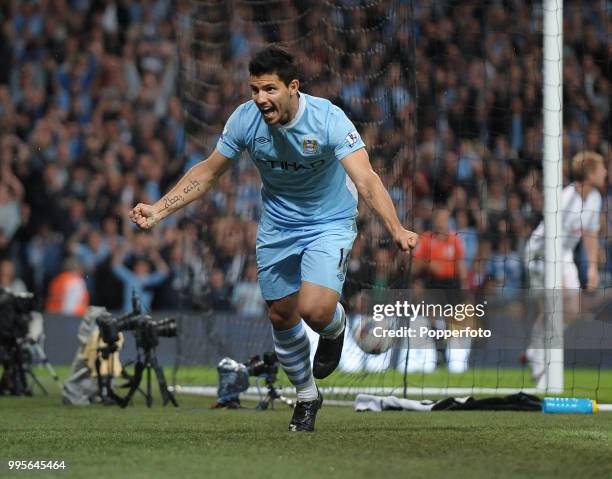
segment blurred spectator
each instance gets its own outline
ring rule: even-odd
[[[82,263],[89,291],[97,304],[118,308],[122,302],[109,253],[130,243],[133,230],[123,224],[124,204],[156,200],[185,171],[210,153],[231,110],[249,98],[246,65],[250,55],[265,43],[280,41],[294,47],[300,61],[303,92],[324,96],[345,109],[367,143],[373,165],[387,184],[402,220],[420,233],[431,228],[434,200],[454,212],[454,227],[463,241],[471,288],[485,284],[492,237],[511,232],[514,239],[506,252],[496,243],[496,253],[508,259],[518,255],[542,215],[542,10],[538,2],[419,2],[412,13],[406,2],[349,2],[352,6],[287,0],[285,21],[247,1],[229,10],[217,2],[194,2],[73,0],[67,1],[4,2],[0,8],[0,255],[11,257],[29,287],[42,295],[66,258],[73,254]],[[171,274],[155,301],[156,307],[202,306],[213,275],[219,306],[231,307],[231,288],[244,279],[261,209],[259,174],[247,157],[237,161],[205,199],[160,225],[160,250],[169,258]],[[604,2],[564,1],[564,156],[568,161],[578,150],[594,149],[610,160],[609,39]],[[387,247],[385,233],[371,213],[360,205],[360,238],[356,242],[344,293],[348,302],[362,288],[410,285],[401,282],[403,262]],[[495,262],[495,284],[516,284],[517,272]],[[198,18],[229,25],[229,29],[204,28]],[[607,229],[608,269],[612,279],[612,236]],[[185,217],[197,218],[198,223],[181,232]],[[327,18],[332,28],[320,30],[319,18]],[[181,290],[191,301],[177,300]]]
[[[442,304],[456,305],[467,302],[463,290],[468,287],[464,248],[461,238],[457,232],[450,230],[450,215],[448,209],[441,207],[435,209],[432,218],[432,230],[424,233],[421,237],[413,253],[415,274],[424,279],[425,288],[441,291],[433,297]],[[449,338],[446,343],[446,356],[450,373],[461,373],[467,370],[472,341],[468,338]],[[451,328],[462,328],[470,325],[450,318],[438,317],[436,321],[436,326],[442,329]]]
[[[251,262],[246,265],[243,279],[234,286],[231,299],[232,305],[235,311],[244,315],[257,318],[263,317],[266,311],[266,306],[260,291],[257,281],[257,268],[256,263]]]
[[[467,272],[464,259],[465,255],[463,242],[457,232],[449,230],[449,211],[444,208],[437,208],[434,212],[432,230],[423,233],[413,254],[415,275],[425,277],[425,287],[431,289],[454,289],[467,288]]]
[[[11,144],[3,141],[0,159],[0,253],[8,250],[15,235],[21,223],[21,202],[24,197],[24,190],[22,184],[13,173],[10,166],[10,157],[12,150]]]
[[[468,210],[464,209],[457,209],[454,214],[455,226],[458,235],[461,239],[464,246],[464,258],[466,270],[470,271],[473,265],[473,263],[478,247],[478,232],[470,223]]]
[[[147,259],[140,257],[135,257],[132,269],[127,268],[123,263],[126,250],[118,246],[113,255],[112,262],[112,269],[114,273],[123,283],[123,311],[128,312],[132,311],[132,296],[133,292],[139,299],[143,312],[150,312],[153,301],[153,295],[152,288],[161,284],[166,278],[169,272],[168,267],[166,263],[154,248],[149,249],[148,253],[156,269],[152,270],[151,265]]]
[[[90,231],[87,225],[83,225],[75,235],[70,240],[68,248],[83,267],[85,278],[89,292],[93,294],[96,289],[96,280],[95,282],[96,271],[107,259],[111,253],[111,249],[109,243],[99,230]]]
[[[74,257],[70,257],[65,261],[61,272],[54,278],[50,281],[46,305],[46,311],[52,313],[59,313],[69,315],[80,316],[84,315],[89,305],[89,295],[79,262]]]
[[[502,289],[504,297],[509,298],[518,293],[518,289],[522,287],[523,271],[521,259],[512,246],[512,238],[508,235],[503,235],[498,238],[495,248],[489,259],[486,269],[487,274],[495,283],[495,287]]]
[[[46,292],[46,287],[51,278],[55,276],[60,270],[64,256],[63,239],[62,235],[53,231],[48,223],[42,223],[37,232],[30,240],[26,246],[27,263],[31,270],[34,289],[38,293]]]
[[[482,289],[489,284],[489,268],[488,270],[489,259],[492,254],[492,244],[489,237],[485,236],[480,239],[472,267],[468,274],[468,288],[473,289]]]
[[[210,306],[213,310],[224,311],[231,310],[231,291],[230,286],[226,283],[224,272],[218,269],[214,269],[211,274],[210,281],[210,294],[209,298],[210,302]]]
[[[27,291],[26,285],[20,278],[16,277],[15,266],[12,260],[4,259],[6,260],[0,260],[0,287],[13,293],[22,293]]]

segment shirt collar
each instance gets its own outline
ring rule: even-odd
[[[289,129],[293,127],[302,117],[305,110],[306,104],[306,96],[298,92],[298,109],[293,119],[289,122],[283,125],[280,123],[279,128],[285,129]]]

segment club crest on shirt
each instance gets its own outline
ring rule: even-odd
[[[346,140],[348,142],[348,146],[352,148],[354,144],[358,142],[360,138],[359,133],[355,130],[354,130],[347,135]]]
[[[306,154],[315,154],[319,152],[319,144],[317,140],[318,139],[305,137],[303,140],[303,153]]]

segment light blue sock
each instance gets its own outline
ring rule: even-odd
[[[320,336],[327,339],[334,339],[338,337],[343,331],[345,326],[345,313],[342,305],[338,302],[336,306],[336,309],[331,321],[324,329],[319,332]]]
[[[318,395],[311,368],[310,353],[310,342],[302,320],[297,325],[290,329],[282,331],[273,329],[273,336],[276,353],[282,368],[291,382],[296,388],[298,401],[310,401],[316,399]]]

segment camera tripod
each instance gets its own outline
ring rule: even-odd
[[[117,351],[117,345],[112,345],[110,346],[106,345],[97,349],[97,354],[95,362],[95,367],[97,375],[98,389],[100,398],[103,404],[109,405],[113,403],[113,402],[121,406],[125,400],[115,393],[112,386],[113,377],[113,373],[102,375],[101,372],[101,365],[102,361],[109,361],[111,354]],[[122,369],[121,376],[125,379],[132,380]]]
[[[172,392],[169,391],[163,370],[159,364],[157,358],[153,349],[144,349],[144,361],[138,352],[137,360],[134,367],[134,374],[130,381],[129,391],[126,396],[122,399],[120,404],[122,408],[127,407],[137,389],[145,397],[146,401],[147,407],[151,407],[153,402],[151,382],[151,370],[153,369],[156,375],[164,407],[169,401],[177,408],[178,404]],[[146,392],[139,388],[145,369],[146,371]]]
[[[5,356],[2,362],[3,372],[0,378],[0,395],[8,394],[14,396],[33,396],[32,388],[28,385],[27,376],[30,375],[33,379],[41,388],[46,395],[47,393],[33,373],[29,364],[31,357],[28,351],[24,350],[21,344],[17,343],[3,350]]]
[[[37,385],[45,396],[49,395],[47,390],[33,371],[33,353],[36,353],[36,358],[43,363],[58,386],[61,390],[59,379],[55,371],[49,362],[40,344],[30,339],[24,340],[20,339],[4,351],[8,353],[8,356],[2,364],[4,372],[0,381],[0,396],[7,392],[11,395],[18,396],[24,395],[29,396],[33,396],[33,390],[28,384],[27,377],[31,378],[32,382]]]
[[[269,406],[271,410],[275,409],[274,408],[274,401],[279,400],[290,408],[294,408],[294,402],[290,399],[280,394],[274,385],[274,379],[266,377],[265,382],[267,388],[267,392],[263,399],[259,402],[256,408],[258,410],[267,410]]]
[[[26,342],[30,349],[31,353],[35,353],[36,358],[43,364],[61,391],[62,387],[58,376],[52,365],[50,363],[43,348],[39,342],[30,339]],[[32,369],[32,363],[31,361],[26,369],[26,372],[38,386],[46,397],[49,393],[34,373]]]

